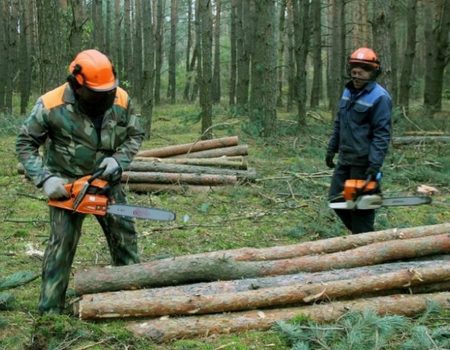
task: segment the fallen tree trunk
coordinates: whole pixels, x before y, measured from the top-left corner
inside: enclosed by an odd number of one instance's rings
[[[154,173],[147,173],[131,171],[125,171],[122,175],[122,182],[129,183],[150,183],[173,184],[181,184],[204,185],[233,185],[237,183],[237,177],[233,175],[196,174],[170,173],[152,172]]]
[[[167,315],[182,315],[205,314],[245,310],[278,306],[298,304],[306,304],[318,301],[358,296],[367,293],[390,290],[407,286],[413,286],[438,282],[450,281],[450,264],[422,268],[402,270],[374,276],[366,276],[357,278],[309,284],[300,283],[287,286],[267,288],[236,293],[223,293],[208,295],[200,295],[178,296],[170,295],[153,298],[126,299],[117,294],[112,297],[103,295],[86,295],[79,301],[79,318],[84,319],[117,318],[134,317],[155,317]]]
[[[443,234],[435,236],[375,243],[341,252],[322,255],[306,256],[288,259],[265,261],[236,261],[224,258],[201,258],[183,257],[164,259],[145,263],[107,268],[94,268],[77,272],[74,279],[76,293],[81,294],[171,285],[195,282],[235,279],[290,274],[301,272],[313,272],[379,264],[384,262],[450,252],[450,235]]]
[[[192,143],[185,144],[175,145],[154,149],[146,150],[142,150],[137,153],[137,156],[142,157],[157,157],[162,158],[177,155],[210,149],[227,147],[232,146],[237,146],[239,141],[238,136],[230,136],[232,137],[227,137],[208,140],[200,140],[196,142]]]
[[[200,316],[191,316],[175,318],[166,318],[129,322],[125,327],[139,337],[146,337],[156,342],[164,342],[181,338],[205,337],[213,334],[242,332],[249,330],[266,330],[272,327],[275,323],[283,320],[287,321],[295,317],[307,317],[317,322],[323,323],[335,321],[349,311],[359,311],[370,309],[381,315],[393,315],[414,316],[426,310],[430,301],[434,302],[444,308],[450,308],[450,292],[416,295],[396,295],[330,303],[307,306],[265,310],[260,310]]]
[[[125,188],[130,191],[137,192],[147,193],[148,192],[156,193],[161,192],[186,193],[203,193],[211,191],[216,191],[225,188],[225,186],[193,185],[181,184],[177,185],[173,184],[162,184],[140,183],[128,183]]]
[[[438,142],[442,142],[446,143],[450,142],[450,136],[404,136],[400,137],[393,137],[391,142],[395,145],[416,144],[421,143]]]
[[[132,162],[127,170],[129,172],[150,172],[173,173],[180,173],[189,174],[189,173],[200,174],[230,175],[235,176],[239,179],[242,179],[250,181],[254,181],[256,178],[256,172],[254,169],[248,170],[236,170],[232,169],[220,168],[201,166],[196,166],[180,164],[173,164],[154,162]]]
[[[284,286],[301,283],[306,284],[361,277],[377,275],[405,269],[415,269],[449,263],[445,260],[419,261],[399,262],[337,270],[326,271],[311,273],[299,273],[288,275],[284,275],[223,281],[205,282],[173,286],[126,291],[100,293],[103,295],[111,294],[111,297],[121,295],[124,299],[141,298],[151,298],[169,295],[207,295],[221,293],[234,293],[265,288]]]
[[[238,292],[234,291],[223,291],[212,294],[164,294],[156,296],[152,293],[146,293],[141,290],[83,295],[76,307],[76,311],[81,319],[91,319],[125,317],[154,317],[168,315],[178,315],[201,314],[244,310],[285,305],[308,303],[323,300],[352,297],[367,294],[376,293],[434,283],[442,283],[450,280],[450,263],[442,265],[431,264],[426,267],[401,269],[393,272],[347,278],[343,279],[324,281],[294,283],[284,286],[278,286]]]
[[[300,256],[330,253],[346,250],[378,242],[401,239],[408,239],[450,233],[450,223],[431,225],[408,228],[396,228],[359,234],[335,237],[331,238],[305,242],[297,244],[264,248],[241,248],[228,250],[224,250],[188,255],[193,258],[227,258],[239,261],[251,261],[266,260],[287,259]]]
[[[207,158],[165,158],[143,157],[135,157],[132,163],[137,162],[154,162],[176,164],[196,165],[207,166],[223,167],[241,169],[246,170],[248,165],[245,157],[241,156],[221,156],[223,157]]]
[[[193,152],[186,154],[178,155],[172,157],[175,158],[214,158],[224,156],[244,156],[248,155],[248,145],[244,144],[245,145],[240,145],[228,147],[216,148],[203,151]]]

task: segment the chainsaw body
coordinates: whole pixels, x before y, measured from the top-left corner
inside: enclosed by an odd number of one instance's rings
[[[378,183],[377,181],[373,181],[357,179],[349,179],[345,181],[343,193],[339,198],[340,199],[345,201],[331,202],[329,203],[329,207],[333,209],[356,209],[363,210],[376,209],[385,206],[412,206],[431,203],[431,197],[423,196],[410,196],[402,197],[384,198],[379,190]]]
[[[49,199],[48,205],[85,214],[90,214],[102,216],[106,215],[106,211],[108,204],[108,198],[106,194],[109,189],[109,185],[108,182],[97,178],[89,182],[92,177],[90,174],[76,180],[72,183],[64,185],[66,190],[71,196],[67,199]],[[86,189],[87,189],[77,205],[76,201],[80,193]]]

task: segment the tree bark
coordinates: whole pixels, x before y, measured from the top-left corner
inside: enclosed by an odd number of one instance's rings
[[[220,59],[220,49],[221,19],[221,0],[216,0],[215,3],[216,8],[215,9],[214,37],[214,64],[212,80],[212,101],[215,103],[220,103],[221,95],[221,73],[220,64],[221,66]]]
[[[275,4],[274,0],[257,0],[255,4],[257,16],[255,20],[255,37],[254,48],[252,52],[251,77],[251,91],[249,104],[250,130],[252,134],[265,137],[270,137],[275,133],[277,116],[276,107],[276,88],[277,84],[276,73],[276,52],[274,22],[273,14],[275,10]]]
[[[175,145],[154,149],[146,150],[142,150],[137,153],[137,157],[156,157],[161,158],[188,153],[206,150],[208,149],[225,147],[234,146],[238,145],[239,141],[238,136],[232,136],[226,137],[213,139],[209,140],[200,140],[196,142],[192,143]]]
[[[243,144],[245,145],[241,145],[226,147],[216,148],[203,151],[193,152],[186,154],[178,155],[172,157],[174,158],[213,158],[225,156],[248,156],[248,144]]]
[[[205,193],[213,190],[217,190],[222,188],[222,186],[210,186],[179,184],[176,185],[172,184],[162,184],[140,183],[130,183],[126,185],[126,189],[133,192],[144,193],[156,193],[165,192],[180,193],[184,194],[189,193]]]
[[[236,176],[238,179],[252,181],[256,180],[256,172],[254,169],[248,170],[237,170],[202,166],[198,166],[178,164],[171,164],[155,162],[132,162],[126,171],[131,172],[150,172],[173,173],[196,174],[228,175]]]
[[[313,77],[311,90],[310,103],[310,108],[316,108],[319,106],[322,93],[322,32],[321,28],[322,24],[321,17],[321,1],[313,1],[311,4],[311,13],[313,29],[312,33],[313,45],[312,49],[313,61]]]
[[[142,84],[142,96],[143,100],[142,105],[142,115],[144,122],[144,127],[146,139],[149,139],[151,135],[152,122],[153,118],[154,90],[154,65],[155,61],[154,50],[154,45],[153,24],[152,19],[153,17],[151,5],[149,0],[144,0],[142,3],[143,8],[141,12],[145,14],[146,18],[143,24],[143,34],[144,44],[143,46],[144,52]]]
[[[186,54],[186,61],[185,65],[186,71],[186,81],[183,96],[184,100],[189,101],[189,95],[192,76],[191,72],[192,70],[190,64],[190,54],[192,46],[192,0],[187,0],[187,27],[186,31],[187,31]]]
[[[302,256],[326,254],[349,250],[379,242],[410,239],[422,237],[433,236],[450,233],[450,223],[441,224],[399,229],[395,228],[381,231],[370,232],[354,235],[336,237],[314,241],[310,241],[297,244],[264,248],[242,248],[227,250],[222,250],[183,256],[187,259],[207,258],[218,259],[232,259],[238,261],[262,261],[284,259],[288,259]]]
[[[450,136],[405,136],[401,137],[393,137],[391,142],[395,145],[416,144],[420,143],[439,142],[447,143],[450,142]]]
[[[164,16],[165,0],[157,0],[156,9],[156,17],[155,40],[155,75],[154,98],[154,102],[157,106],[160,102],[161,76],[161,72],[163,61],[163,49],[164,27]]]
[[[174,104],[176,100],[176,42],[178,14],[177,13],[177,0],[171,0],[171,5],[170,28],[170,45],[168,61],[168,67],[169,65],[168,74],[168,82],[167,97],[170,103]]]
[[[84,319],[117,318],[132,317],[156,317],[168,315],[182,315],[205,314],[245,310],[278,306],[298,304],[306,304],[319,301],[359,296],[366,293],[390,290],[407,286],[413,286],[438,282],[450,281],[450,263],[427,267],[414,269],[407,269],[374,276],[365,276],[353,279],[338,280],[308,284],[299,283],[286,286],[266,288],[235,293],[223,293],[208,295],[195,295],[181,296],[168,295],[157,298],[136,298],[127,299],[118,294],[112,297],[85,295],[79,303],[79,318]]]
[[[247,0],[237,0],[236,32],[237,58],[237,72],[236,95],[236,109],[238,114],[243,114],[247,109],[248,98],[250,79],[250,57],[249,38],[250,34],[249,30],[251,17],[250,18],[249,1]]]
[[[237,0],[231,0],[230,19],[230,68],[229,91],[229,105],[234,107],[236,103],[236,87],[237,65],[237,48],[236,50],[237,45],[236,40],[237,42],[236,35],[237,37],[236,31],[237,31],[236,27],[237,7]]]
[[[75,276],[75,290],[80,294],[131,289],[179,284],[190,282],[198,282],[290,274],[301,272],[314,272],[379,264],[385,262],[437,254],[448,253],[450,249],[450,238],[448,234],[376,243],[345,251],[322,255],[305,256],[288,259],[265,261],[235,261],[224,256],[217,258],[190,257],[190,256],[167,259],[132,265],[109,268],[94,268],[77,272]]]
[[[417,0],[409,0],[407,6],[407,29],[406,48],[404,52],[404,58],[402,66],[400,82],[399,95],[399,105],[405,108],[407,113],[409,110],[409,96],[411,85],[411,74],[412,74],[414,58],[416,53],[416,24]]]
[[[424,106],[427,112],[431,114],[442,110],[442,95],[444,76],[444,71],[450,59],[450,55],[448,54],[449,42],[448,38],[450,30],[450,0],[437,0],[432,4],[426,4],[425,8],[427,12],[424,17],[428,19],[425,23],[426,53],[426,65],[427,69],[425,75],[424,100]]]
[[[155,172],[149,173],[127,171],[122,174],[122,182],[131,183],[148,183],[171,184],[182,184],[205,185],[231,185],[237,183],[237,176],[233,175],[196,174],[168,173]]]
[[[295,317],[307,317],[313,321],[322,323],[335,321],[349,311],[362,311],[366,309],[370,309],[381,315],[391,314],[409,316],[413,316],[426,310],[430,301],[434,302],[446,309],[450,307],[450,293],[440,293],[416,295],[396,295],[321,304],[317,305],[265,310],[258,310],[225,314],[171,318],[165,318],[128,323],[127,329],[139,337],[146,337],[156,342],[163,342],[179,338],[188,338],[206,336],[221,333],[233,333],[251,330],[265,330],[271,328],[275,323],[283,320],[287,321]]]
[[[230,156],[232,157],[225,156],[214,158],[164,158],[142,157],[135,157],[131,165],[135,163],[155,162],[164,163],[175,164],[198,165],[220,167],[229,168],[233,168],[245,170],[249,167],[246,159],[242,156]]]
[[[111,301],[111,305],[115,304],[117,300],[122,300],[131,301],[135,303],[139,301],[147,303],[156,299],[171,296],[191,297],[201,295],[205,296],[224,293],[231,294],[247,291],[252,291],[261,289],[297,285],[310,285],[314,283],[322,283],[331,281],[346,280],[379,275],[404,270],[427,268],[449,264],[448,260],[433,260],[431,261],[417,261],[389,263],[378,265],[314,273],[303,273],[288,275],[273,276],[269,277],[198,283],[147,289],[142,289],[127,291],[108,292],[93,294],[85,294],[80,301],[75,304],[75,313],[79,314],[80,307],[86,312],[91,313],[99,304],[102,309]],[[401,286],[396,293],[401,293],[408,289],[414,293],[423,292],[427,292],[444,291],[448,290],[449,282],[440,282],[436,283],[430,283],[414,288],[410,286]],[[127,303],[128,307],[132,304]]]

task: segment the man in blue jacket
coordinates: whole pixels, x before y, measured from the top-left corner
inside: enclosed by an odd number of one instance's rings
[[[348,61],[348,69],[351,79],[346,85],[339,103],[339,108],[334,124],[333,131],[328,144],[326,158],[326,165],[330,168],[335,168],[332,178],[329,193],[329,199],[334,200],[342,194],[345,180],[350,179],[375,179],[383,164],[388,148],[391,132],[391,118],[392,102],[389,93],[380,85],[376,81],[377,76],[381,73],[381,66],[377,56],[373,50],[368,48],[360,48],[352,53]],[[348,229],[353,233],[374,231],[375,210],[355,210],[335,209],[336,213]],[[338,153],[338,160],[336,166],[333,160],[336,153]]]

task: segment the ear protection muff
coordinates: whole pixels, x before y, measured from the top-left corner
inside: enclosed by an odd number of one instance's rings
[[[73,90],[76,90],[80,88],[84,85],[85,78],[82,72],[82,67],[78,64],[77,63],[72,71],[72,72],[67,78],[67,80]],[[79,77],[81,78],[81,83],[79,78]]]

